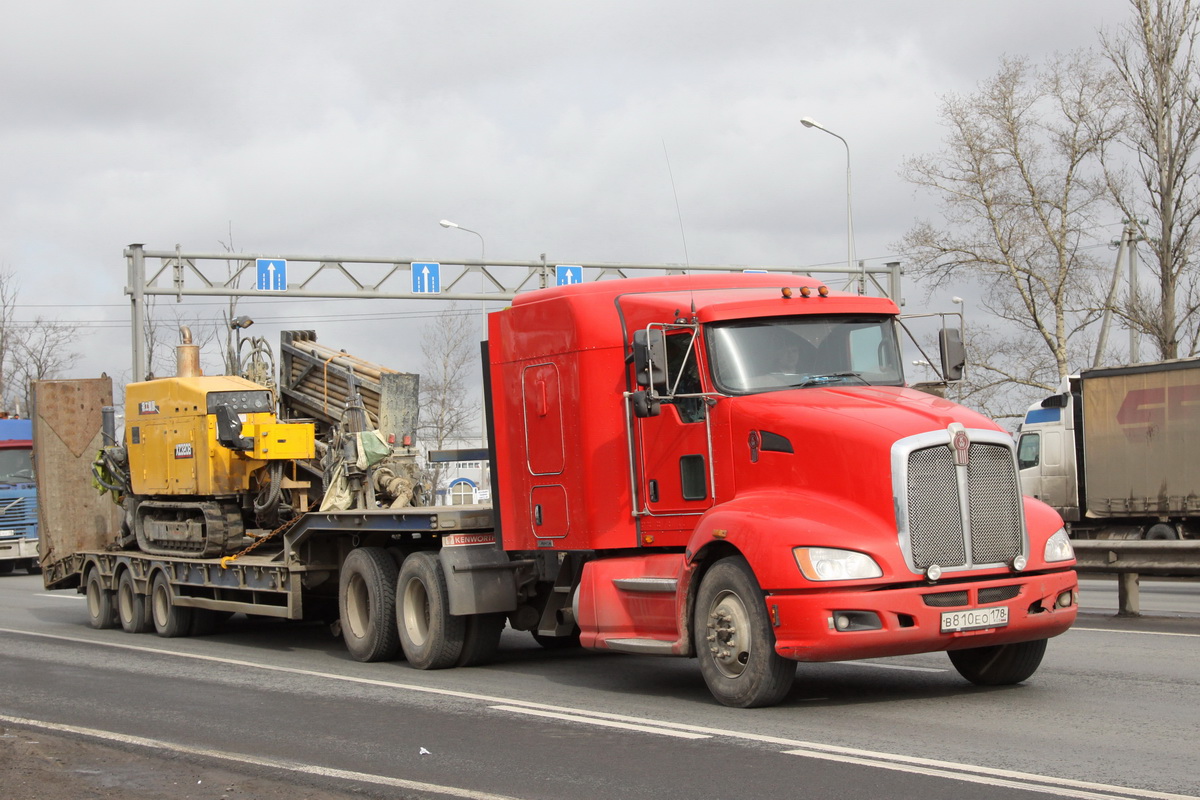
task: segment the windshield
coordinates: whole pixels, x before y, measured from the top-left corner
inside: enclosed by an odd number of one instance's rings
[[[846,385],[903,385],[899,351],[892,318],[887,316],[846,315],[781,317],[728,322],[714,325],[708,329],[707,338],[715,383],[721,391],[733,394],[750,393],[835,384]]]
[[[31,451],[27,449],[0,449],[0,482],[12,483],[33,482],[33,472],[31,458]]]

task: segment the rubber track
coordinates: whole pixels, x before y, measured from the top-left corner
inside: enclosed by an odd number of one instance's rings
[[[138,504],[136,512],[139,521],[135,526],[139,550],[151,555],[214,558],[229,554],[239,549],[244,530],[240,508],[234,503],[209,500],[196,502],[144,500]],[[146,532],[144,522],[145,512],[157,510],[176,512],[180,510],[197,512],[203,516],[204,522],[203,536],[201,542],[165,542],[153,539]]]

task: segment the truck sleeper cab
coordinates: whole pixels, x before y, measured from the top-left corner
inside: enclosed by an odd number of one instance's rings
[[[490,354],[495,474],[503,547],[511,558],[571,567],[571,608],[540,608],[539,631],[552,634],[573,621],[588,648],[697,657],[714,697],[731,706],[778,703],[792,685],[794,661],[831,661],[945,650],[964,677],[981,684],[1018,683],[1035,671],[1048,638],[1065,631],[1076,618],[1073,555],[1057,514],[1020,494],[1011,437],[989,420],[952,402],[904,387],[894,305],[890,300],[831,292],[812,279],[750,275],[701,275],[623,280],[530,293],[491,317]]]

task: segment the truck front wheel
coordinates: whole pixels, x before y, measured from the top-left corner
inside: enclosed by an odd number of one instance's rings
[[[699,588],[695,609],[694,630],[698,658],[702,674],[713,696],[723,705],[744,708],[777,705],[786,695],[794,682],[795,664],[777,655],[774,648],[775,640],[763,601],[764,595],[747,562],[739,555],[720,560],[707,571]]]
[[[105,588],[99,570],[94,567],[88,571],[85,584],[86,588],[86,601],[90,627],[96,629],[112,629],[118,624],[113,592]]]
[[[979,686],[994,686],[1015,684],[1026,680],[1036,672],[1044,655],[1047,641],[1043,640],[949,651],[948,655],[953,665],[960,674],[969,681]]]
[[[398,631],[402,648],[409,663],[417,669],[441,669],[456,665],[463,653],[466,624],[466,617],[450,615],[447,587],[438,556],[434,553],[423,551],[408,555],[400,569],[396,593]]]
[[[342,635],[347,648],[353,658],[361,662],[394,660],[399,650],[394,616],[397,567],[392,557],[385,549],[376,547],[362,547],[351,551],[343,563],[339,583],[339,606]]]
[[[116,597],[118,616],[122,629],[128,633],[143,633],[149,630],[152,624],[149,614],[149,608],[144,595],[138,594],[132,573],[126,568],[119,577]]]
[[[158,635],[167,638],[173,638],[189,635],[193,617],[193,609],[189,607],[182,607],[175,604],[171,587],[165,574],[159,571],[152,580],[150,599],[153,624]]]

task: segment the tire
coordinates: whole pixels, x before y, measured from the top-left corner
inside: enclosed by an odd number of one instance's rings
[[[130,571],[126,569],[121,572],[118,582],[116,593],[116,603],[119,621],[123,630],[128,633],[143,633],[149,630],[152,624],[149,613],[150,609],[145,596],[137,593],[136,586]]]
[[[94,567],[88,571],[85,583],[86,591],[86,601],[90,628],[99,629],[111,629],[118,625],[117,611],[114,599],[114,592],[105,588],[99,570]]]
[[[223,621],[229,618],[229,612],[221,612],[208,609],[192,608],[192,618],[188,636],[207,636],[216,632]]]
[[[498,649],[500,638],[507,621],[507,614],[501,613],[476,614],[466,617],[463,646],[462,651],[455,665],[461,667],[477,666],[489,663],[493,660]]]
[[[42,574],[42,568],[36,559],[30,559],[26,565],[25,569],[28,574],[33,575]]]
[[[448,591],[438,556],[434,553],[422,551],[408,555],[400,569],[396,589],[396,606],[397,628],[402,648],[407,659],[414,668],[425,670],[446,668],[456,665],[463,653],[467,617],[449,615]]]
[[[731,556],[718,561],[705,574],[698,591],[694,619],[694,635],[701,672],[714,698],[723,705],[741,708],[763,707],[778,704],[789,692],[794,682],[795,664],[775,653],[775,639],[763,600],[764,596],[747,562],[740,556]]]
[[[174,603],[173,591],[164,572],[158,572],[152,581],[150,597],[151,614],[155,630],[159,636],[166,638],[175,638],[190,635],[193,620],[193,608],[179,606]]]
[[[1036,672],[1044,656],[1047,641],[1043,640],[950,651],[948,655],[955,669],[971,683],[981,686],[996,686],[1016,684],[1026,680]]]
[[[0,561],[0,575],[12,574],[15,569],[15,561],[9,560]]]
[[[1159,523],[1152,526],[1144,533],[1144,540],[1159,540],[1163,541],[1170,540],[1179,540],[1179,534],[1175,526],[1169,524]]]
[[[339,610],[343,640],[352,658],[361,662],[374,662],[394,659],[400,650],[395,621],[395,598],[397,569],[394,561],[384,548],[364,547],[352,550],[343,563],[339,579]]]

